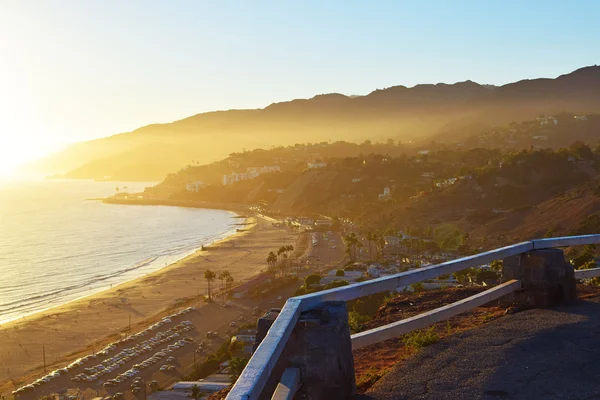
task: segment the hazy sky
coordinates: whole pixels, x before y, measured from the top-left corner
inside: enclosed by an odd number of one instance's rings
[[[307,98],[319,93],[366,94],[373,90],[400,84],[410,86],[420,83],[454,82],[469,79],[482,83],[501,84],[525,78],[554,77],[600,61],[600,1],[413,0],[409,1],[319,1],[129,0],[0,0],[0,171],[73,142],[127,131],[154,122],[168,122],[202,112],[221,109],[263,107],[271,103],[296,98]]]

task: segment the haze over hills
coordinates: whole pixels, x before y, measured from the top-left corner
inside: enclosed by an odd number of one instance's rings
[[[525,80],[497,87],[467,81],[453,84],[417,85],[411,88],[396,86],[374,91],[364,96],[347,96],[335,93],[272,104],[264,109],[219,111],[199,114],[172,123],[148,125],[133,131],[74,145],[64,151],[28,165],[27,170],[50,174],[65,173],[67,178],[130,180],[160,180],[167,174],[195,161],[204,164],[220,159],[230,153],[255,148],[294,144],[300,142],[386,140],[390,138],[403,141],[443,140],[462,132],[475,133],[483,129],[537,116],[565,111],[578,112],[600,112],[600,67],[592,65],[553,79]]]

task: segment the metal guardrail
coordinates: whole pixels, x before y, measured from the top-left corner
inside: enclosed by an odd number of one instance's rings
[[[490,302],[521,288],[521,282],[516,280],[512,280],[478,294],[428,312],[383,326],[352,335],[352,349],[354,350],[394,338],[412,331],[426,327],[435,323],[449,318]]]
[[[597,277],[600,277],[600,268],[594,268],[592,269],[576,270],[574,274],[576,279],[585,279]]]
[[[297,368],[286,368],[282,376],[281,380],[274,393],[271,400],[293,400],[296,393],[300,385],[300,370]]]
[[[393,291],[398,288],[447,274],[489,263],[493,261],[535,250],[600,243],[600,235],[582,235],[580,236],[540,239],[525,242],[415,270],[375,279],[355,284],[288,299],[283,308],[228,395],[226,400],[256,400],[267,382],[288,340],[301,312],[309,310],[326,301],[347,301],[369,295],[386,291]],[[503,290],[514,291],[517,284],[513,282],[507,282],[496,294]],[[400,320],[388,327],[389,333],[403,324]],[[387,338],[386,327],[379,327],[380,338]],[[441,313],[447,312],[444,307],[433,311]],[[372,340],[365,334],[359,340]],[[482,295],[491,291],[485,291]]]

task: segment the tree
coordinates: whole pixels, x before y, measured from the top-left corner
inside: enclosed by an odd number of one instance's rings
[[[589,146],[584,143],[580,141],[576,141],[571,144],[570,149],[573,154],[578,158],[580,159],[587,160],[591,159],[595,156]]]
[[[235,382],[246,366],[248,362],[248,358],[242,358],[234,357],[229,360],[229,375],[231,379],[232,382]]]
[[[344,241],[346,245],[346,252],[349,256],[352,261],[356,261],[356,251],[357,247],[361,247],[363,245],[362,244],[356,234],[352,232],[348,235],[344,237]]]
[[[199,400],[198,399],[202,393],[198,385],[193,385],[191,388],[191,395],[195,400]]]
[[[212,302],[212,282],[216,277],[217,276],[215,272],[214,272],[209,269],[207,269],[204,273],[204,278],[206,279],[208,288],[208,300]]]
[[[323,290],[331,289],[335,288],[349,285],[349,282],[345,280],[334,280],[334,281],[327,284],[323,287]]]
[[[345,276],[345,274],[344,270],[340,269],[339,268],[336,272],[336,276]]]
[[[491,270],[483,269],[479,269],[476,276],[476,280],[478,283],[482,283],[485,281],[496,281],[500,278],[499,277],[497,273]]]
[[[501,273],[502,271],[503,265],[503,261],[501,260],[495,260],[490,264],[491,270],[497,273]]]
[[[219,279],[221,283],[220,285],[221,289],[222,289],[224,285],[225,275],[224,276],[223,272],[219,272],[218,274],[217,272],[217,279]]]
[[[318,284],[320,282],[321,278],[321,276],[314,274],[312,275],[310,275],[305,278],[305,284],[308,288],[309,287],[314,284]]]
[[[371,242],[376,239],[375,238],[373,233],[369,231],[365,236],[368,242],[369,248],[369,260],[372,261],[373,259],[372,255],[372,251]]]
[[[234,282],[234,278],[230,275],[229,274],[226,278],[226,289],[229,290],[230,290]]]
[[[266,263],[267,261],[269,267],[269,271],[275,272],[275,264],[277,263],[278,259],[277,255],[273,252],[271,251],[268,256],[266,260]]]

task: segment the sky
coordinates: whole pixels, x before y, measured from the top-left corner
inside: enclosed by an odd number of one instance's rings
[[[261,108],[276,102],[334,92],[356,95],[391,86],[471,80],[496,85],[529,78],[558,76],[584,66],[600,64],[600,24],[596,23],[600,10],[599,1],[423,0],[418,1],[286,0],[261,1],[195,0],[0,0],[0,173],[76,142],[129,131],[151,123],[169,122],[202,112],[226,109]]]

